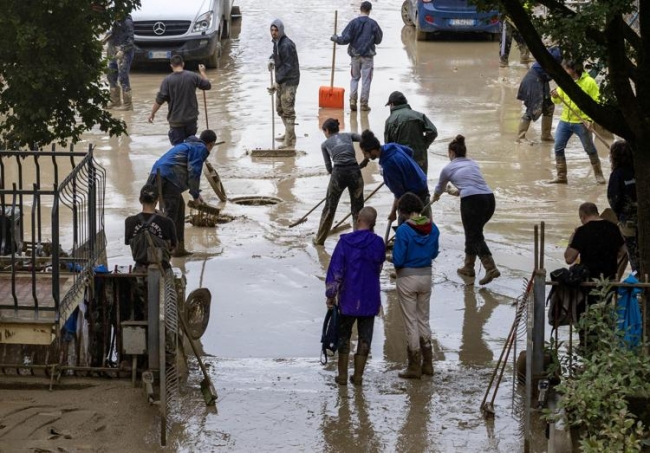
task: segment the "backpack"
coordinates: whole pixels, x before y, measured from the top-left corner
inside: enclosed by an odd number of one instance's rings
[[[340,315],[338,307],[336,306],[329,309],[325,317],[322,330],[321,342],[322,346],[320,360],[323,365],[327,364],[328,358],[328,351],[331,351],[332,356],[337,350],[339,343],[339,335]]]
[[[146,222],[141,212],[137,217],[143,223],[140,229],[129,242],[131,249],[133,258],[136,263],[146,264],[161,263],[170,261],[171,256],[167,242],[149,231],[149,227],[152,222],[158,215],[154,213]]]
[[[548,323],[555,328],[559,326],[565,326],[573,324],[577,322],[577,306],[585,300],[585,291],[579,286],[581,282],[589,280],[589,270],[584,266],[579,264],[575,264],[568,269],[562,268],[554,270],[550,275],[552,281],[559,284],[552,286],[547,299],[548,311]]]

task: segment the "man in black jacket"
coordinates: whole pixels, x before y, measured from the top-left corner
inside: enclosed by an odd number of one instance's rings
[[[276,94],[276,110],[285,125],[285,134],[275,139],[284,143],[278,149],[295,148],[296,139],[295,128],[295,101],[296,93],[300,80],[299,62],[296,47],[293,41],[284,34],[284,26],[281,20],[275,18],[270,27],[273,45],[273,52],[269,59],[268,66],[269,71],[275,71],[275,81],[272,87],[268,88],[269,94]]]
[[[375,46],[381,43],[383,37],[383,33],[377,22],[369,17],[373,5],[368,1],[363,1],[360,7],[360,15],[347,25],[340,36],[335,34],[329,39],[340,45],[349,44],[348,53],[352,59],[351,64],[350,107],[352,111],[356,111],[359,81],[363,81],[360,98],[361,106],[361,111],[371,111],[368,102],[374,67]]]

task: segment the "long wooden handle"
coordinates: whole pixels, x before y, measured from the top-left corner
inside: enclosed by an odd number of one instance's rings
[[[323,203],[327,200],[324,198],[316,205],[311,209],[302,217],[298,220],[289,225],[289,228],[295,227],[299,224],[303,223],[312,212],[316,209]]]
[[[272,137],[272,141],[271,139],[272,146],[272,150],[275,150],[275,130],[274,113],[275,107],[274,98],[274,94],[272,94],[271,97],[271,115]],[[274,87],[273,71],[274,70],[270,70],[270,77],[271,87]]]
[[[385,183],[383,181],[379,186],[374,189],[364,200],[364,204],[382,187],[383,187]],[[347,220],[352,214],[351,212],[350,212],[335,225],[334,226],[330,231],[330,232],[334,230],[343,224],[343,222]]]
[[[204,110],[206,125],[206,129],[209,129],[208,118],[207,104],[207,100],[206,91],[202,89],[203,95]]]
[[[336,45],[338,44],[335,42],[333,42],[332,64],[332,66],[330,88],[333,88],[334,79],[335,65]],[[339,11],[335,10],[334,29],[334,34],[338,33],[337,32],[337,20],[338,12]]]

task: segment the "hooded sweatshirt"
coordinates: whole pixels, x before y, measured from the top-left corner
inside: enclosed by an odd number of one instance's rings
[[[182,192],[189,189],[190,193],[194,199],[198,198],[200,194],[199,185],[203,165],[209,154],[205,143],[195,136],[186,138],[185,142],[175,146],[168,151],[158,160],[157,160],[152,168],[150,176],[155,176],[158,169],[160,169],[161,177],[168,180]]]
[[[384,182],[396,198],[399,198],[407,192],[411,192],[419,196],[425,193],[428,194],[427,179],[426,175],[413,158],[413,152],[411,148],[394,143],[387,143],[381,147],[381,152],[379,163],[383,171]]]
[[[393,251],[393,263],[396,269],[397,278],[409,275],[418,275],[426,273],[430,273],[431,263],[438,255],[439,251],[439,228],[425,216],[420,216],[415,218],[409,219],[398,227],[396,233]]]
[[[283,22],[279,19],[275,19],[270,26],[275,26],[278,30],[278,40],[273,40],[273,52],[270,58],[274,61],[275,67],[275,81],[279,84],[285,84],[289,86],[295,86],[299,85],[300,77],[299,62],[296,47],[293,41],[285,35]]]
[[[326,279],[326,297],[331,298],[338,297],[338,303],[342,314],[348,316],[375,316],[379,313],[380,301],[380,290],[379,277],[385,258],[385,248],[383,239],[370,230],[358,230],[352,233],[341,235],[333,253],[329,266]]]

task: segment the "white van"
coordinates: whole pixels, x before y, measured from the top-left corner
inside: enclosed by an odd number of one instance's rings
[[[168,61],[172,55],[181,55],[185,61],[194,61],[205,64],[209,68],[216,68],[221,54],[221,39],[229,39],[233,5],[233,0],[141,0],[141,7],[132,12],[135,34],[135,47],[134,64],[145,64],[149,62],[159,62]]]

